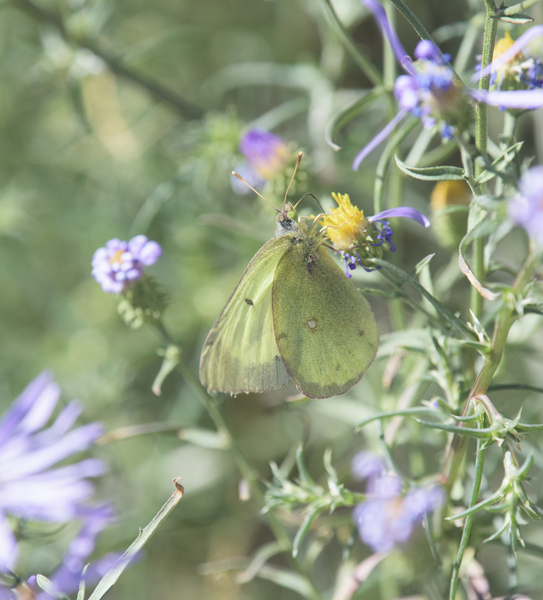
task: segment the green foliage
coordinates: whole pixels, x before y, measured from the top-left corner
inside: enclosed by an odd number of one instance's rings
[[[511,222],[506,205],[518,192],[518,179],[532,163],[541,164],[541,115],[533,111],[510,113],[480,106],[461,115],[463,132],[445,145],[412,115],[353,173],[351,166],[356,155],[398,110],[391,87],[400,71],[359,0],[245,2],[233,0],[135,2],[5,0],[0,18],[0,333],[1,415],[24,386],[44,368],[53,369],[67,399],[82,398],[85,421],[101,420],[108,431],[94,453],[110,465],[94,500],[113,500],[119,520],[102,534],[91,561],[112,551],[129,553],[98,585],[81,585],[77,597],[147,599],[323,599],[422,597],[432,599],[473,597],[481,572],[494,598],[519,593],[540,600],[542,458],[537,446],[543,429],[541,367],[541,249]],[[470,206],[451,205],[435,213],[453,232],[447,242],[436,228],[393,220],[396,255],[372,247],[371,274],[357,268],[352,280],[372,305],[381,339],[378,355],[361,382],[343,397],[305,401],[292,383],[261,395],[209,396],[195,377],[205,337],[253,255],[274,234],[273,209],[255,194],[235,195],[230,172],[245,160],[239,148],[241,136],[254,127],[269,129],[286,140],[287,163],[259,189],[268,202],[280,209],[298,150],[305,155],[289,195],[291,202],[310,191],[323,207],[309,197],[297,208],[303,220],[330,208],[332,192],[347,193],[367,215],[406,204],[428,214],[434,182],[466,181]],[[455,60],[455,80],[469,82],[478,53],[489,62],[497,28],[509,22],[516,37],[538,13],[531,0],[507,8],[474,2],[428,3],[384,3],[408,52],[429,32]],[[352,521],[352,508],[369,498],[368,489],[350,474],[351,458],[363,449],[383,456],[387,472],[402,480],[402,496],[428,483],[443,485],[447,501],[411,537],[388,554],[369,557]],[[121,298],[103,292],[90,275],[93,252],[110,238],[128,239],[141,233],[162,244],[163,258]],[[61,598],[49,580],[74,535],[74,527],[13,521],[21,551],[16,572],[4,580],[15,587],[38,572],[37,585]],[[178,492],[164,505],[178,476],[186,491],[181,504]],[[143,548],[141,562],[127,568],[129,558]],[[351,316],[355,299],[341,314],[345,324]],[[283,305],[298,291],[291,281]]]

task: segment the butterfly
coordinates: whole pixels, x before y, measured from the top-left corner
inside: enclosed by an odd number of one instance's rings
[[[374,317],[370,305],[333,259],[325,245],[325,234],[315,218],[309,226],[296,214],[296,208],[285,200],[276,216],[276,235],[260,249],[250,262],[205,340],[200,361],[200,381],[206,389],[230,394],[264,392],[282,386],[292,379],[303,394],[312,398],[325,398],[345,394],[361,379],[376,355],[379,337]]]

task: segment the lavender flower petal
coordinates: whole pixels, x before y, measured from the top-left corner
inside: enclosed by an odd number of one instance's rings
[[[51,373],[47,371],[43,371],[40,375],[33,380],[23,391],[0,421],[0,448],[10,439],[10,435],[25,417],[28,412],[38,397],[52,381],[52,377]]]
[[[405,217],[414,220],[427,228],[430,226],[430,221],[424,214],[410,207],[399,207],[397,208],[389,209],[381,212],[368,218],[369,222],[379,221],[377,220],[395,217]]]
[[[103,427],[98,423],[92,423],[68,432],[81,410],[79,403],[73,402],[63,409],[50,427],[43,429],[57,405],[59,397],[59,388],[49,373],[44,372],[27,387],[0,421],[1,441],[0,446],[0,569],[8,568],[16,555],[16,540],[9,529],[8,514],[27,519],[63,522],[85,513],[81,503],[91,497],[95,489],[87,478],[101,475],[105,469],[103,463],[95,459],[89,459],[53,470],[49,469],[75,452],[86,449],[103,433]]]
[[[400,110],[393,118],[356,156],[352,167],[354,171],[358,170],[361,163],[372,151],[388,137],[400,121],[404,118],[407,113],[405,110]]]
[[[351,465],[351,469],[353,474],[356,478],[361,480],[373,478],[382,475],[385,471],[385,465],[382,458],[368,451],[363,451],[356,454],[353,458]]]
[[[408,73],[414,73],[414,69],[413,71],[409,69],[410,64],[403,61],[408,54],[399,39],[395,31],[390,25],[385,11],[381,4],[375,0],[362,0],[362,2],[372,13],[382,33],[388,40],[399,64],[400,64],[405,68]]]
[[[526,109],[533,110],[543,107],[543,89],[532,89],[530,90],[498,91],[471,90],[470,95],[476,100],[489,105],[498,106],[503,108],[520,109]]]

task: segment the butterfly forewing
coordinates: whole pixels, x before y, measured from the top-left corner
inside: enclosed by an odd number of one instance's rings
[[[288,382],[290,378],[280,356],[274,334],[272,312],[272,286],[277,265],[284,253],[291,246],[290,235],[278,238],[274,238],[264,245],[252,259],[206,339],[202,352],[200,363],[200,381],[209,390],[236,394],[244,392],[262,392],[279,387]]]
[[[291,240],[291,247],[285,252],[276,269],[272,295],[272,307],[276,340],[286,368],[300,390],[308,397],[325,398],[346,393],[360,380],[375,357],[378,345],[378,333],[374,317],[368,302],[349,280],[324,248],[309,234],[301,239]]]

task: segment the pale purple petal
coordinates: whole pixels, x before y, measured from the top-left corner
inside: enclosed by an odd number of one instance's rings
[[[382,475],[385,471],[385,465],[382,458],[368,451],[363,451],[356,454],[353,458],[351,465],[351,469],[354,476],[358,479],[362,480]]]
[[[149,266],[153,264],[161,257],[162,253],[161,247],[158,243],[153,241],[148,241],[145,245],[141,250],[139,257],[140,260],[144,265]]]
[[[141,234],[136,236],[129,241],[128,244],[129,251],[135,256],[138,256],[142,249],[148,241],[147,236]]]
[[[59,438],[63,435],[73,426],[83,409],[81,402],[74,400],[67,404],[58,415],[54,422],[50,427],[39,434],[39,441],[43,444]]]
[[[393,498],[399,495],[403,485],[400,479],[393,475],[384,475],[384,476],[375,481],[372,487],[371,493],[381,499],[386,499]]]
[[[18,556],[18,552],[16,540],[10,528],[5,516],[0,512],[0,573],[3,573],[15,567],[16,561]]]
[[[399,64],[405,68],[407,72],[411,73],[415,71],[409,70],[409,64],[404,62],[404,58],[408,55],[394,30],[390,25],[385,11],[381,4],[376,0],[362,0],[362,2],[372,13],[382,33],[388,40],[395,56]]]
[[[505,108],[534,110],[543,107],[543,89],[533,89],[531,90],[498,91],[470,90],[470,95],[476,100],[494,106]]]
[[[32,433],[42,428],[49,420],[57,404],[60,397],[60,386],[54,382],[50,382],[41,392],[19,425],[19,430],[28,433]]]
[[[352,167],[354,171],[358,170],[361,163],[369,154],[387,138],[398,124],[406,115],[408,111],[400,110],[393,118],[356,156]]]
[[[389,209],[381,212],[368,218],[370,222],[393,217],[405,217],[416,221],[420,224],[427,228],[430,226],[430,221],[424,214],[410,207],[396,207],[398,208]]]
[[[15,478],[21,478],[41,471],[46,469],[76,452],[86,450],[97,439],[103,435],[104,429],[102,425],[98,423],[92,423],[81,427],[72,431],[54,443],[45,447],[39,447],[19,458],[16,463],[0,465],[0,480],[5,481]]]
[[[491,74],[493,70],[497,70],[498,68],[512,60],[515,56],[525,48],[527,44],[535,38],[543,35],[543,25],[537,25],[532,27],[525,32],[501,55],[484,68],[474,74],[471,78],[472,82],[476,81]]]
[[[34,403],[37,397],[46,387],[52,380],[52,375],[49,371],[44,371],[28,385],[14,402],[10,409],[5,413],[0,422],[0,448],[9,438],[9,436],[24,418]]]
[[[441,61],[441,54],[435,43],[430,40],[422,39],[417,45],[415,49],[414,54],[415,58],[420,59],[427,59],[439,62]]]

